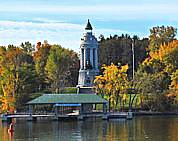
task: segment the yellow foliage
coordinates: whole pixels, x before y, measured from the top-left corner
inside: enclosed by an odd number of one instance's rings
[[[122,100],[125,101],[127,99],[127,95],[125,94],[124,93]]]
[[[129,87],[129,84],[126,72],[127,72],[128,68],[128,65],[126,65],[119,67],[115,66],[113,63],[109,66],[103,65],[102,69],[104,69],[103,75],[97,76],[96,77],[94,81],[95,85],[95,86],[97,93],[102,93],[109,96],[107,96],[107,97],[110,102],[111,102],[111,106],[115,107],[116,103],[116,99],[119,97],[123,98],[125,101],[126,97],[127,96],[123,95],[128,87]]]
[[[143,61],[143,63],[142,64],[147,66],[151,64],[153,59],[154,58],[149,58],[151,57],[147,58]]]
[[[160,72],[156,75],[164,74],[162,73],[168,73],[166,74],[171,75],[171,82],[172,80],[170,87],[169,87],[171,90],[172,92],[172,89],[176,90],[176,94],[178,91],[178,77],[177,79],[178,73],[176,69],[176,73],[175,70],[176,68],[177,70],[177,64],[178,54],[177,56],[178,50],[178,40],[175,40],[167,44],[160,45],[160,46],[157,51],[152,51],[148,54],[150,55],[148,59],[147,57],[143,63],[143,65],[152,67],[152,65],[156,62],[157,67],[159,64],[162,67]]]
[[[172,52],[176,49],[178,49],[178,40],[175,40],[171,42],[167,45],[165,45],[165,44],[160,46],[159,50],[155,52],[150,52],[150,54],[151,58],[158,59],[161,61],[163,61],[164,57]]]
[[[127,72],[128,68],[128,64],[126,65],[121,67],[121,72]]]
[[[151,51],[149,54],[150,56],[144,60],[142,64],[144,65],[148,65],[153,64],[151,63],[155,60],[159,60],[161,62],[165,62],[165,57],[173,52],[178,50],[178,40],[175,40],[171,42],[167,45],[165,44],[160,46],[158,50],[156,51]]]
[[[1,110],[3,112],[8,112],[13,113],[15,109],[14,104],[15,100],[14,87],[14,83],[13,79],[14,81],[13,75],[9,74],[5,77],[7,78],[3,81],[0,81],[0,85],[2,90],[2,96],[0,98],[0,102],[2,103],[0,111]]]
[[[172,71],[174,67],[172,64],[167,64],[163,71],[169,73],[169,75]]]
[[[170,86],[170,90],[171,89],[177,90],[178,93],[178,69],[171,75],[171,79],[172,81]]]

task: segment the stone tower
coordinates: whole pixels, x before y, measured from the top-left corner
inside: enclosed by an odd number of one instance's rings
[[[99,74],[98,65],[98,43],[96,38],[92,33],[92,27],[89,20],[88,20],[87,24],[85,28],[85,33],[83,34],[83,38],[81,39],[80,50],[80,68],[79,73],[78,86],[81,87],[92,87],[93,85],[93,81],[95,78],[95,76]]]

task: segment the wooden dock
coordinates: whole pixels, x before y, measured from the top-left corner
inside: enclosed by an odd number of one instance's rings
[[[71,119],[77,119],[82,120],[86,118],[101,118],[105,120],[107,120],[115,118],[124,118],[128,119],[128,112],[115,112],[111,113],[105,113],[107,114],[99,113],[86,113],[82,114],[76,113],[71,113],[63,115],[47,114],[19,114],[3,115],[1,116],[1,120],[4,121],[11,122],[13,118],[25,118],[29,121],[37,120],[37,118],[50,118],[54,120]]]
[[[51,117],[55,116],[51,114],[46,114],[42,115],[38,114],[31,115],[27,114],[21,115],[22,114],[17,115],[19,114],[15,114],[11,115],[7,115],[7,118],[27,118],[31,116],[34,117]]]
[[[108,118],[126,118],[127,116],[127,112],[112,112],[114,113],[109,113],[108,116]]]
[[[12,119],[16,118],[14,119],[19,118],[26,118],[28,120],[36,120],[37,118],[50,117],[54,117],[54,115],[52,114],[43,114],[45,115],[39,114],[32,114],[34,115],[26,114],[10,114],[8,115],[1,115],[1,117],[0,117],[2,122],[11,122],[12,120]]]

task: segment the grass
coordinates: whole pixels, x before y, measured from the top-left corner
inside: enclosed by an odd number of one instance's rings
[[[66,94],[67,94],[71,93],[69,94],[73,93],[77,93],[77,88],[75,87],[66,87],[60,92]]]
[[[139,109],[140,108],[140,104],[139,100],[140,96],[141,95],[137,94],[134,100],[132,107],[134,109]],[[129,98],[128,98],[124,106],[124,110],[128,110],[129,108]],[[123,107],[122,108],[122,104],[121,107],[119,101],[118,104],[116,108],[114,109],[120,111]],[[96,109],[98,110],[102,110],[102,105],[97,105]],[[131,95],[132,97],[133,100],[134,95]],[[136,100],[137,98],[137,102]]]

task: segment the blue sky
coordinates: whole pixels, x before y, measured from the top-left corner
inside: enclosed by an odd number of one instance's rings
[[[126,33],[130,34],[131,36],[136,35],[143,37],[149,37],[149,29],[154,26],[171,25],[177,28],[178,26],[178,0],[109,0],[50,0],[4,0],[0,0],[0,45],[4,45],[13,44],[18,45],[22,42],[29,41],[34,44],[39,41],[43,42],[45,40],[52,44],[60,44],[64,47],[72,49],[78,51],[80,40],[84,31],[84,28],[89,18],[94,28],[94,32],[97,38],[101,33],[106,37],[110,35]]]

